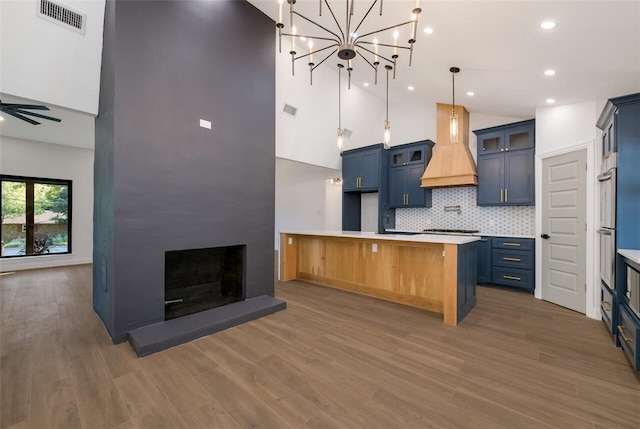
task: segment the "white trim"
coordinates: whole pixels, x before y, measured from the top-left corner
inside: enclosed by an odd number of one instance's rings
[[[597,260],[598,256],[595,233],[596,229],[596,191],[597,185],[595,163],[595,140],[566,148],[546,153],[536,153],[535,168],[536,183],[535,198],[536,211],[535,216],[536,242],[537,240],[535,270],[536,274],[535,297],[542,300],[542,256],[538,238],[542,232],[542,197],[541,193],[542,171],[542,160],[549,158],[586,149],[587,169],[586,175],[587,179],[586,188],[586,221],[587,225],[586,238],[586,265],[585,269],[586,291],[586,316],[595,319],[601,320],[600,307],[600,298],[599,277]]]

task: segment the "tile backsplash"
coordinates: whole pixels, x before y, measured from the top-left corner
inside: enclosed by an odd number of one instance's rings
[[[535,207],[529,206],[479,207],[476,203],[477,187],[463,187],[459,188],[438,188],[432,190],[432,208],[418,208],[396,209],[396,229],[413,231],[431,228],[479,230],[483,234],[525,235],[533,236],[535,232]],[[460,213],[453,211],[445,211],[446,206],[460,206]]]

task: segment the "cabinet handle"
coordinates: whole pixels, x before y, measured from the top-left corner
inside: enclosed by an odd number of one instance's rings
[[[519,258],[505,257],[501,258],[506,261],[512,261],[519,262],[522,260]]]
[[[602,305],[603,310],[607,311],[611,311],[611,307],[610,307],[608,302],[604,301],[606,302],[601,302],[601,307]]]
[[[519,243],[513,243],[507,242],[503,242],[502,245],[504,246],[508,246],[519,247],[522,245]]]
[[[506,275],[503,275],[503,278],[506,279],[519,281],[523,280],[519,277]]]
[[[633,342],[633,339],[629,338],[627,338],[624,334],[624,326],[620,325],[617,326],[619,332],[621,336],[625,342],[629,343]]]
[[[502,187],[500,190],[500,202],[503,202],[503,193],[504,191]]]
[[[409,194],[406,194],[406,205],[409,205]]]
[[[505,188],[505,202],[508,202],[508,188]]]

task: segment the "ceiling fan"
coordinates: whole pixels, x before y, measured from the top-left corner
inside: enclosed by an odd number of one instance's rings
[[[18,104],[2,103],[0,100],[0,111],[3,112],[34,125],[39,125],[39,122],[24,115],[34,116],[34,117],[57,122],[61,122],[61,119],[56,118],[28,111],[29,110],[50,110],[49,108],[43,105]]]

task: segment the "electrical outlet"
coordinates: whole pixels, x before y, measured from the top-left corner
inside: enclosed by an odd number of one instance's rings
[[[211,129],[211,123],[212,122],[201,119],[200,120],[200,127],[206,128],[207,129]]]
[[[288,243],[290,246],[293,242],[293,239],[294,238],[290,237],[288,239]]]
[[[376,243],[373,243],[372,246],[372,251],[373,253],[377,253],[378,249],[378,247]]]

